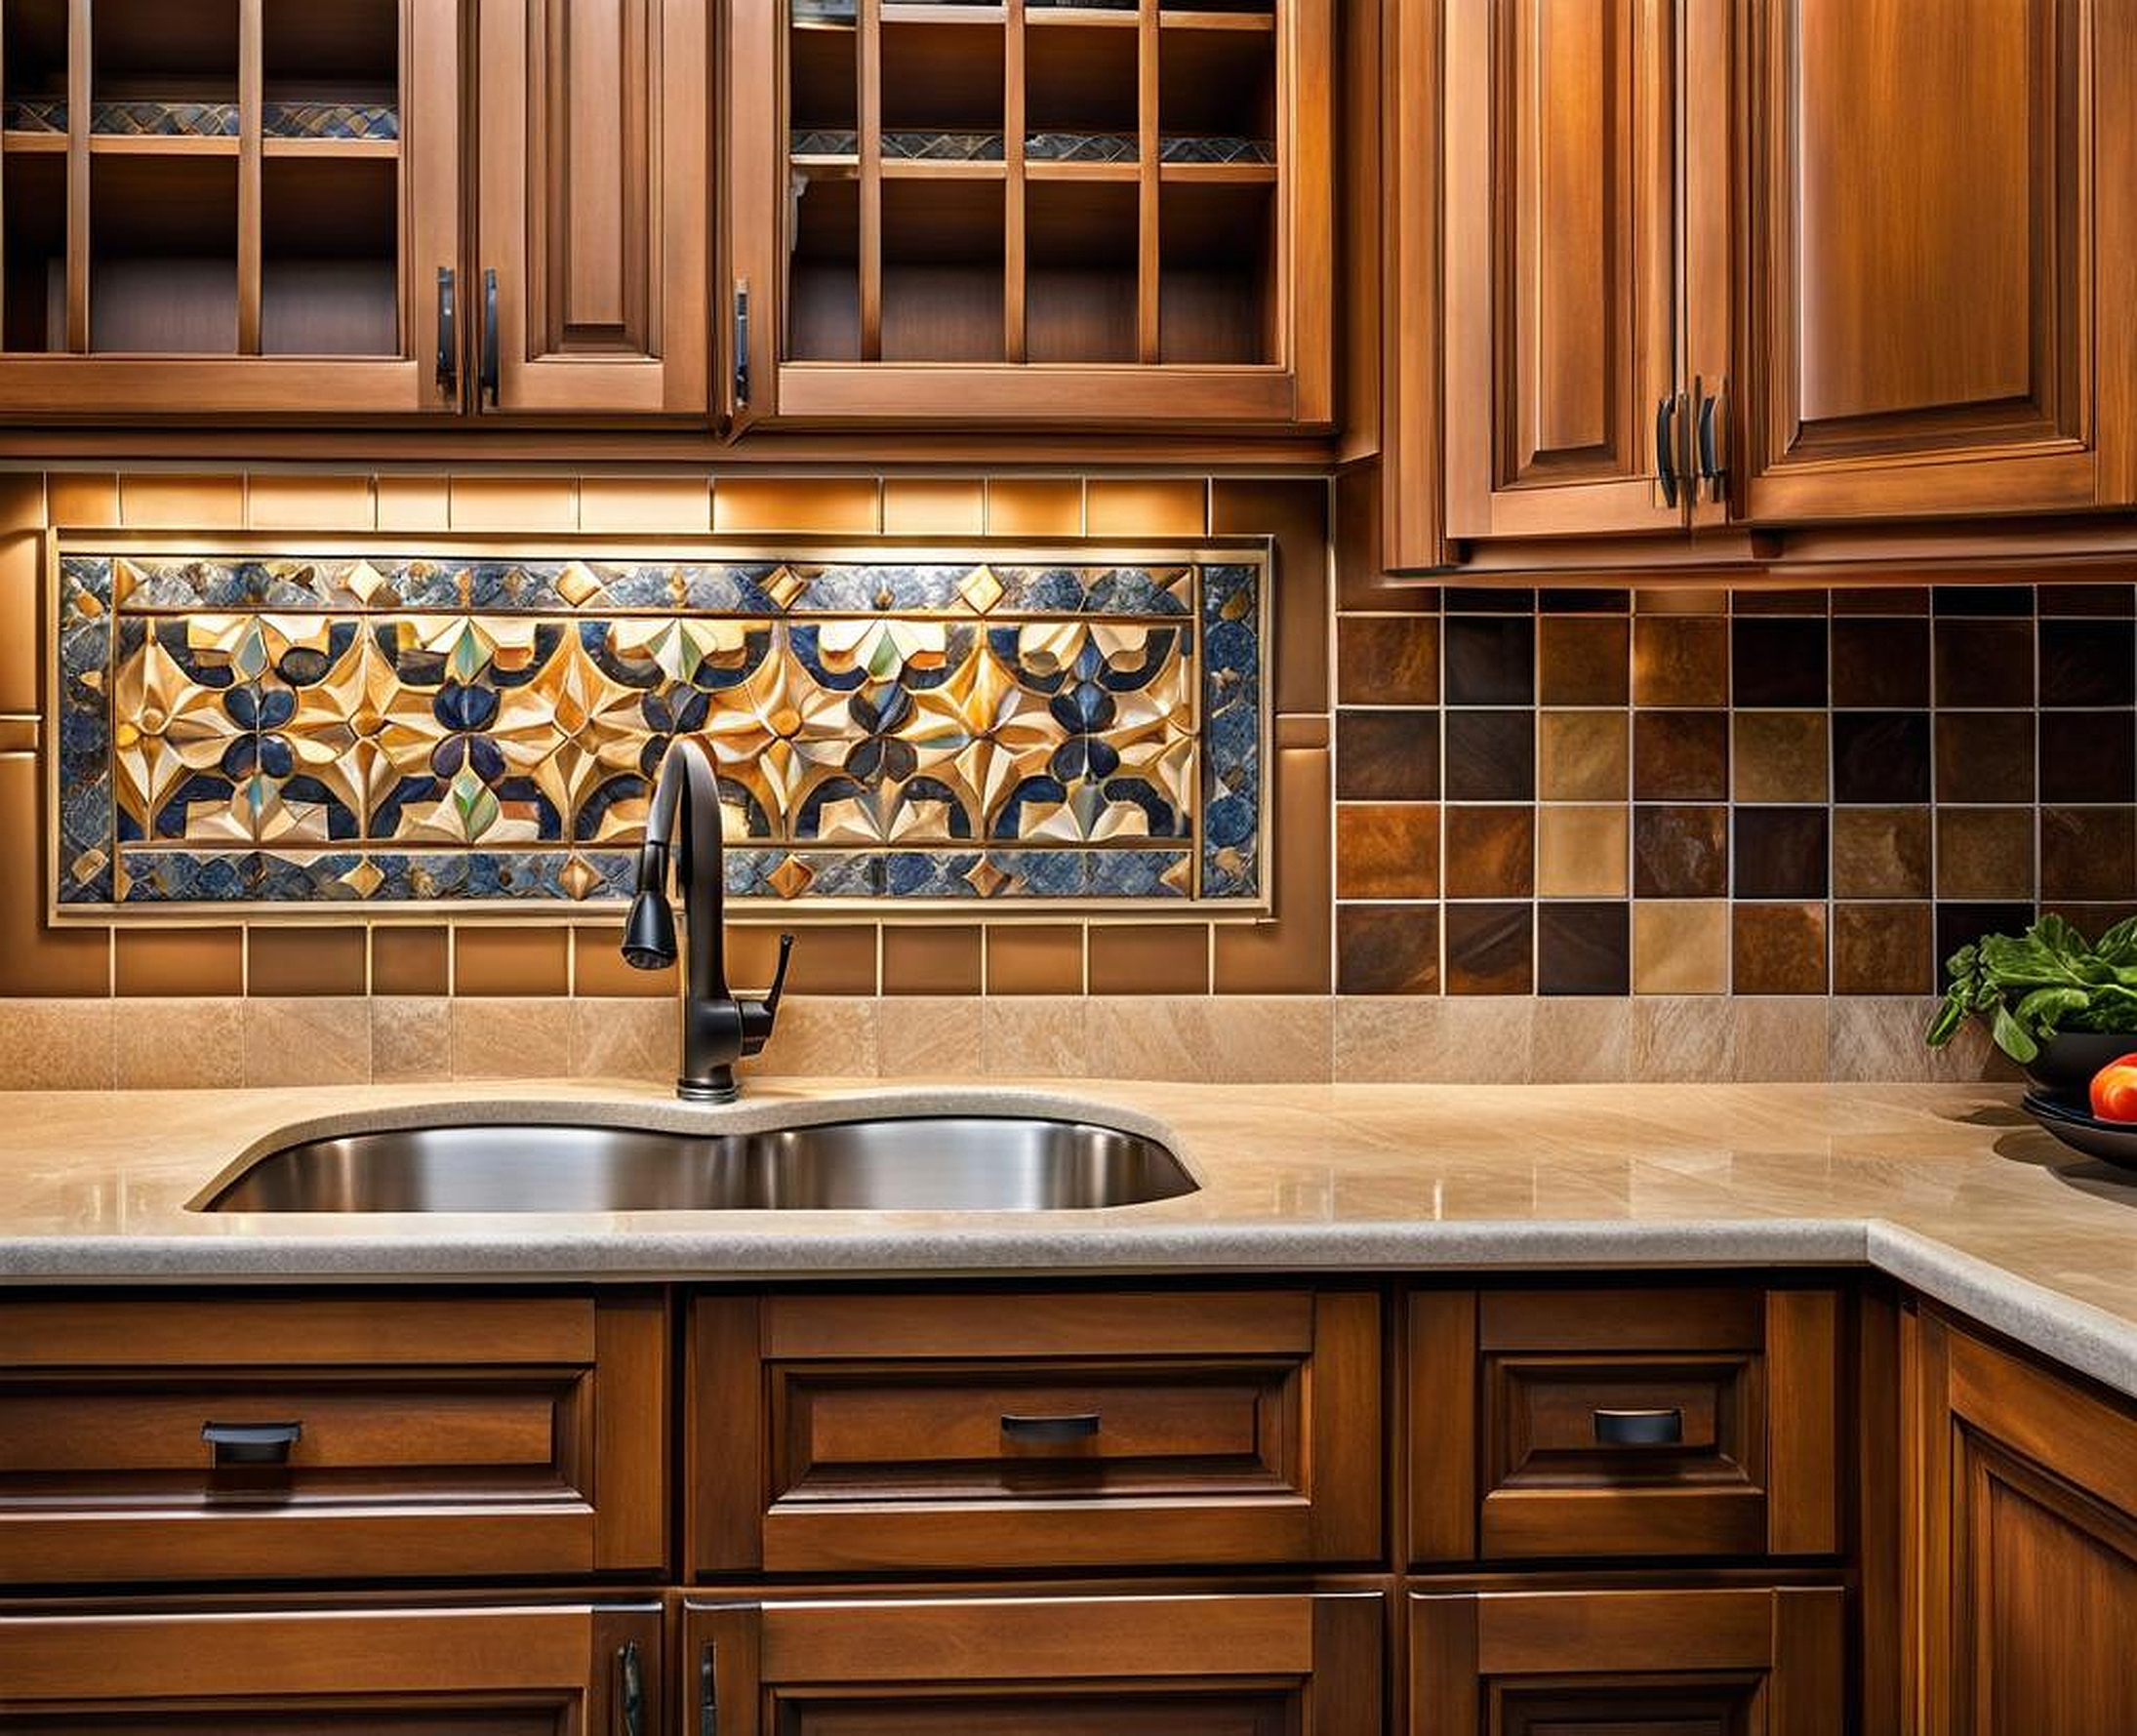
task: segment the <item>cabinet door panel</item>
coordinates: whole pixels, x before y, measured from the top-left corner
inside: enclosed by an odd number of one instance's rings
[[[705,7],[670,0],[485,0],[481,4],[479,271],[498,274],[496,409],[597,414],[706,413],[710,192],[706,149],[708,68]],[[487,287],[479,276],[470,293],[481,303]]]
[[[1449,534],[1477,537],[1673,528],[1683,514],[1657,487],[1657,409],[1674,394],[1674,20],[1667,0],[1500,0],[1446,7],[1445,359]]]
[[[1755,518],[2064,509],[2109,502],[2119,492],[2100,468],[2101,417],[2126,415],[2127,403],[2095,369],[2095,133],[2121,123],[2095,118],[2128,77],[2095,50],[2093,18],[2121,0],[2045,0],[2030,6],[1980,0],[1770,0],[1749,93],[1753,140],[1754,372],[1747,513]]]

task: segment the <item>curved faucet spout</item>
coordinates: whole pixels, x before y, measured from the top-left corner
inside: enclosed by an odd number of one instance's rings
[[[761,1051],[773,1032],[794,936],[783,935],[775,980],[763,1001],[736,998],[727,984],[724,949],[724,836],[717,769],[708,747],[698,738],[678,737],[670,744],[656,780],[621,950],[627,963],[638,969],[661,969],[676,962],[675,924],[666,887],[671,858],[684,905],[684,970],[682,1015],[682,1064],[677,1084],[678,1096],[695,1101],[729,1102],[739,1093],[733,1064]]]

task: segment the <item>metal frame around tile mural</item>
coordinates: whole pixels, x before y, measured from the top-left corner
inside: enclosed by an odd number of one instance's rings
[[[576,913],[628,894],[653,764],[674,734],[704,733],[722,764],[730,899],[806,920],[897,908],[901,915],[1265,917],[1271,911],[1270,629],[1272,554],[1269,539],[1208,539],[1171,547],[918,540],[880,545],[544,538],[536,551],[457,538],[80,535],[48,543],[48,910],[55,921],[179,923],[244,915],[375,921]]]

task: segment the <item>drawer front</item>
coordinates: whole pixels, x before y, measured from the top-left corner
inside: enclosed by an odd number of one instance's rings
[[[275,1297],[19,1303],[0,1312],[0,1582],[13,1584],[543,1574],[656,1570],[664,1565],[665,1305],[658,1295],[456,1299]]]
[[[1177,1564],[1365,1559],[1380,1548],[1378,1303],[1368,1292],[1146,1295],[824,1296],[701,1299],[693,1312],[691,1502],[698,1571]]]
[[[575,1605],[517,1608],[397,1608],[141,1615],[0,1616],[0,1736],[640,1736],[658,1730],[665,1690],[659,1605]]]
[[[696,1727],[729,1736],[937,1736],[949,1728],[977,1736],[1375,1736],[1380,1727],[1383,1600],[1377,1593],[1321,1595],[843,1601],[686,1607],[685,1645],[699,1699]]]
[[[1816,1554],[1837,1551],[1838,1297],[1831,1291],[1746,1288],[1593,1289],[1421,1294],[1411,1304],[1412,1554],[1417,1559]]]

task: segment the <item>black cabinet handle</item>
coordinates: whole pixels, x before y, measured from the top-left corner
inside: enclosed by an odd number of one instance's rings
[[[1026,1415],[1004,1414],[1000,1420],[1001,1434],[1008,1440],[1030,1443],[1061,1443],[1092,1438],[1100,1433],[1101,1418],[1098,1412],[1062,1415]]]
[[[1717,421],[1723,402],[1723,393],[1708,395],[1701,391],[1696,419],[1696,438],[1700,477],[1708,486],[1710,499],[1717,503],[1723,500],[1726,488],[1726,468],[1719,457],[1717,427]]]
[[[642,1675],[637,1643],[629,1640],[621,1647],[617,1657],[617,1679],[621,1736],[644,1736],[644,1708]]]
[[[286,1465],[302,1433],[302,1423],[227,1424],[209,1422],[201,1430],[201,1439],[210,1445],[216,1468],[238,1465]]]
[[[716,1644],[708,1641],[704,1647],[701,1662],[700,1736],[718,1736],[718,1714],[716,1684]]]
[[[1681,1444],[1683,1436],[1681,1410],[1673,1409],[1627,1410],[1598,1409],[1592,1413],[1595,1438],[1600,1445],[1622,1446]]]
[[[750,390],[749,333],[749,286],[746,279],[736,284],[734,303],[733,333],[733,398],[737,410],[748,407]]]
[[[1679,401],[1678,394],[1670,394],[1658,401],[1655,422],[1655,454],[1659,483],[1666,505],[1675,507],[1678,498],[1678,481],[1674,458],[1673,424]]]
[[[449,397],[457,392],[458,365],[456,273],[452,267],[439,267],[437,275],[437,323],[436,383],[440,393]]]
[[[495,268],[486,268],[484,272],[484,311],[480,394],[494,408],[499,402],[499,358],[498,277]]]

